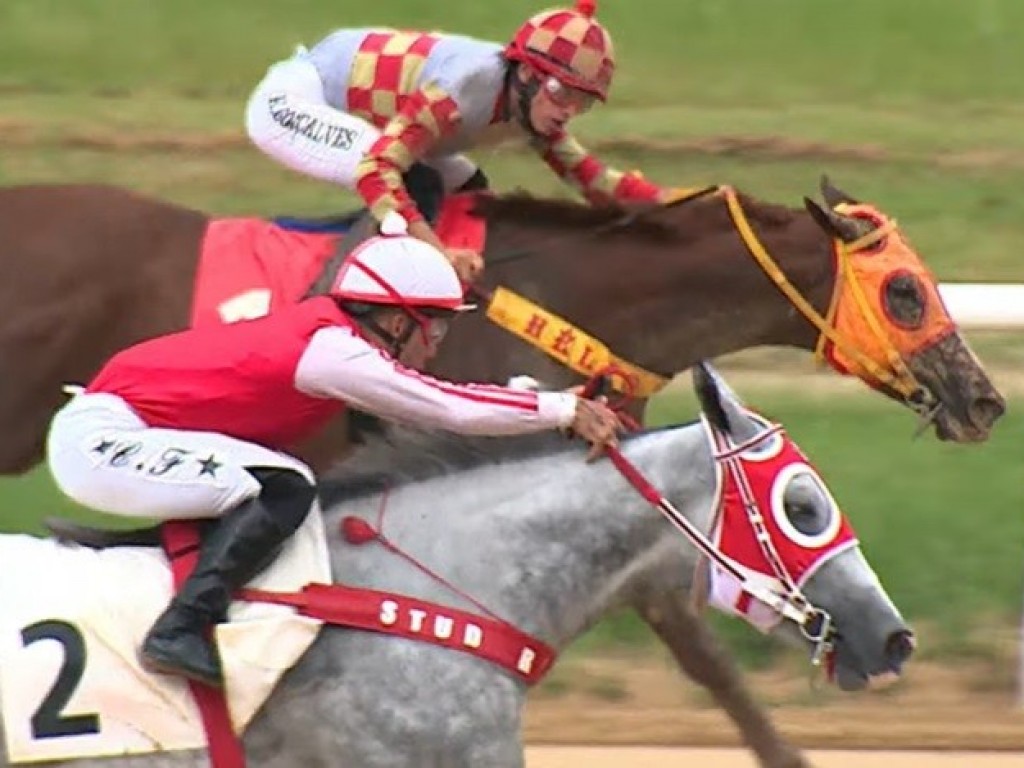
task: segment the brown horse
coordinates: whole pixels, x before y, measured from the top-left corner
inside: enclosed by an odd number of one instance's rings
[[[488,225],[488,279],[524,294],[607,343],[616,353],[645,368],[669,376],[700,360],[760,345],[780,345],[815,350],[819,335],[750,256],[751,242],[737,235],[737,220],[719,195],[630,217],[617,210],[591,210],[571,203],[513,198],[484,201],[479,208]],[[41,458],[44,432],[52,412],[60,405],[62,382],[87,380],[108,355],[136,340],[182,328],[188,323],[198,256],[210,219],[204,214],[109,187],[41,187],[0,190],[0,237],[8,279],[0,285],[5,314],[0,330],[0,472],[24,471]],[[897,390],[869,373],[892,363],[883,353],[894,347],[925,395],[899,398],[929,413],[941,438],[963,441],[985,439],[1005,405],[963,340],[948,321],[932,281],[912,252],[888,253],[901,239],[878,218],[835,212],[856,202],[825,185],[826,209],[808,200],[806,210],[772,206],[741,195],[737,202],[756,232],[755,238],[816,313],[838,323],[844,310],[829,307],[839,281],[836,243],[858,243],[875,231],[885,236],[859,250],[879,264],[895,263],[873,293],[880,304],[876,309],[893,342],[879,352],[860,342],[864,334],[848,333],[876,364],[863,371],[854,358],[829,357],[891,395]],[[733,665],[683,604],[654,597],[646,622],[667,642],[686,673],[709,689],[736,722],[764,765],[776,768],[803,764],[752,699]],[[535,349],[478,318],[456,324],[434,371],[458,379],[499,379],[527,372],[551,385],[574,381],[574,376]]]
[[[183,328],[188,323],[199,253],[211,218],[200,212],[106,186],[32,186],[0,189],[0,240],[6,280],[0,283],[0,420],[5,438],[0,446],[0,474],[23,473],[41,460],[48,421],[62,401],[61,383],[87,380],[110,355],[137,340]],[[592,209],[566,202],[498,197],[480,206],[488,226],[489,279],[531,297],[607,343],[613,350],[648,369],[671,375],[702,359],[761,345],[781,345],[814,350],[820,335],[767,280],[737,236],[735,222],[719,197],[698,200],[621,222],[621,211]],[[912,253],[892,263],[888,283],[874,287],[882,294],[879,313],[889,327],[908,336],[901,352],[914,376],[930,394],[939,438],[961,441],[983,440],[1005,406],[972,353],[950,323],[940,324],[941,334],[907,333],[928,314],[948,319],[928,274],[915,277]],[[783,208],[740,197],[742,207],[788,279],[820,314],[826,314],[838,282],[832,251],[834,238],[854,241],[879,222],[836,214],[833,208],[853,200],[824,184],[828,209],[807,201],[807,211]],[[517,373],[531,373],[554,385],[574,380],[559,364],[478,317],[460,324],[433,370],[457,379],[502,379]],[[875,386],[893,395],[891,387],[865,376]],[[522,258],[501,259],[512,251]]]

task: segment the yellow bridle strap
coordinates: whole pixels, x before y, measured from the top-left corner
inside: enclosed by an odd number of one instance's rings
[[[673,187],[666,190],[661,202],[664,207],[670,207],[703,196],[720,191],[721,187],[718,185],[710,185],[702,187]]]
[[[644,369],[613,354],[606,345],[577,328],[567,321],[506,288],[497,287],[488,303],[486,313],[488,319],[582,375],[592,376],[603,370],[614,369],[622,372],[622,376],[611,376],[611,383],[620,393],[639,398],[648,398],[664,388],[670,379]]]
[[[892,219],[853,242],[847,244],[837,243],[837,256],[841,266],[844,278],[849,286],[856,305],[871,331],[884,350],[891,369],[900,380],[912,382],[916,386],[916,380],[901,356],[892,344],[888,335],[882,327],[876,314],[872,309],[865,295],[863,285],[855,276],[850,255],[874,245],[895,230],[897,226],[896,220]],[[906,396],[907,392],[897,390]]]
[[[856,359],[878,382],[886,384],[907,398],[920,387],[879,323],[877,318],[866,301],[861,287],[852,270],[850,254],[875,243],[894,229],[895,223],[891,222],[850,244],[834,242],[840,263],[840,270],[828,319],[822,316],[800,293],[792,284],[763,246],[752,229],[733,188],[725,186],[724,191],[732,219],[745,245],[764,271],[791,303],[820,333],[815,355],[820,358],[826,338],[852,358]],[[886,351],[886,358],[893,370],[887,370],[866,355],[852,342],[839,333],[832,324],[835,309],[840,291],[840,278],[848,282],[858,307]]]

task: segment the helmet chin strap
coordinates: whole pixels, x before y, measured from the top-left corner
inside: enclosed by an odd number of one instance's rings
[[[394,355],[396,358],[400,357],[406,346],[419,325],[419,322],[410,313],[406,312],[405,316],[407,317],[408,321],[404,330],[395,341]]]
[[[518,110],[516,118],[522,127],[533,137],[541,138],[542,134],[535,129],[530,119],[531,107],[534,99],[541,87],[541,82],[534,72],[525,82],[519,76],[521,64],[514,63],[509,66],[507,77],[510,88],[515,97]]]
[[[402,333],[397,336],[384,328],[375,320],[368,318],[362,320],[363,324],[383,340],[390,355],[398,360],[416,329],[417,321],[410,314],[404,313],[409,321]]]

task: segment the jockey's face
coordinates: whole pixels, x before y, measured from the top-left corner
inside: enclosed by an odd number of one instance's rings
[[[447,331],[449,321],[439,318],[424,318],[425,327],[407,315],[401,315],[401,320],[405,321],[401,330],[397,336],[402,337],[407,331],[410,324],[413,326],[411,335],[399,354],[398,359],[400,363],[415,370],[423,370],[426,366],[437,354],[439,346]]]
[[[536,78],[540,85],[530,102],[529,113],[529,121],[534,130],[541,135],[548,136],[556,134],[563,130],[570,120],[592,108],[595,98],[590,94],[562,83],[556,78],[527,68],[521,68],[519,74],[521,78]]]

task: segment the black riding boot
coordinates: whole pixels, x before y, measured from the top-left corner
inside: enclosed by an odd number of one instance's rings
[[[444,187],[442,177],[438,171],[422,163],[415,163],[403,175],[403,183],[420,212],[428,223],[435,224],[439,215],[444,196]]]
[[[164,613],[157,619],[144,641],[141,651],[142,666],[151,671],[184,676],[218,688],[223,684],[220,661],[211,633],[214,624],[224,620],[234,592],[252,579],[275,558],[283,544],[297,529],[309,511],[315,490],[294,471],[257,470],[252,472],[262,481],[261,473],[265,473],[264,492],[233,510],[218,521],[201,543],[196,567]]]

